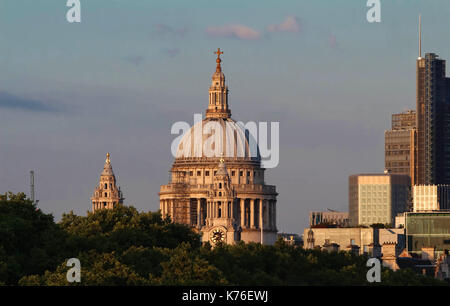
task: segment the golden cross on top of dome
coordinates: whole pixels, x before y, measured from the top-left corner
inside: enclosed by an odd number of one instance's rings
[[[220,48],[218,48],[217,51],[214,52],[215,55],[216,53],[219,60],[220,60],[220,55],[223,54],[223,51],[220,50]]]
[[[110,153],[107,153],[106,156],[106,163],[108,163],[109,165],[110,161]]]
[[[214,52],[214,54],[217,54],[217,58],[216,60],[217,66],[216,70],[219,71],[221,71],[221,65],[220,67],[221,60],[220,55],[223,54],[223,51],[220,50],[220,48],[218,48],[217,51]]]

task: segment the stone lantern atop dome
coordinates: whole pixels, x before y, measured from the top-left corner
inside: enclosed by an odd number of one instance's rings
[[[211,85],[209,89],[209,102],[208,107],[206,111],[206,118],[231,118],[231,112],[228,106],[228,88],[225,83],[225,77],[221,67],[221,61],[220,55],[224,53],[218,48],[216,52],[217,56],[216,63],[217,63],[216,70],[212,77],[212,81]]]

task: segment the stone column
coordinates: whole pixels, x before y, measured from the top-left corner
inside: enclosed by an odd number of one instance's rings
[[[265,207],[264,218],[264,224],[266,224],[266,227],[268,230],[269,226],[269,209],[270,201],[267,201],[264,206]]]
[[[272,229],[275,230],[276,228],[275,212],[275,201],[272,201],[272,212],[271,210],[272,214],[271,216],[272,218]]]
[[[254,219],[255,221],[255,209],[254,204],[255,200],[254,199],[250,199],[250,228],[255,228]]]
[[[169,200],[166,199],[165,201],[166,209],[166,218],[170,216],[170,212],[171,213]]]
[[[277,201],[275,199],[273,202],[273,230],[276,230],[277,229],[276,222],[276,205]]]
[[[273,201],[272,204],[272,229],[275,230],[276,228],[275,212],[275,201]]]
[[[207,226],[209,226],[208,223],[208,218],[210,218],[210,203],[208,199],[206,199],[206,220],[205,222]]]
[[[170,214],[170,211],[169,200],[165,199],[167,200],[164,200],[165,208],[166,219]]]
[[[263,228],[264,230],[265,226],[263,216],[263,208],[264,202],[267,200],[261,199],[260,198],[259,205],[259,220],[260,224],[259,225],[260,229]]]
[[[208,205],[209,209],[209,211],[208,218],[212,218],[213,216],[213,212],[212,201],[209,201]]]
[[[197,226],[200,230],[201,226],[201,198],[197,198]]]
[[[241,212],[240,217],[241,218],[240,223],[242,228],[245,228],[245,199],[241,198],[240,199],[240,208]]]
[[[173,199],[170,200],[171,210],[171,217],[173,223],[175,220],[175,200]]]

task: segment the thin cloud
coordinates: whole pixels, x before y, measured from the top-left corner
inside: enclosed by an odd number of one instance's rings
[[[136,66],[140,66],[145,60],[146,59],[142,56],[138,55],[139,56],[128,56],[124,58],[124,60]]]
[[[289,32],[296,33],[301,31],[301,26],[299,18],[298,18],[294,16],[287,16],[283,23],[282,23],[278,25],[269,25],[266,29],[270,32]]]
[[[207,34],[213,37],[224,37],[235,38],[245,40],[255,40],[260,38],[261,34],[257,31],[249,27],[242,25],[232,24],[228,25],[213,27],[208,27],[206,30]]]
[[[172,36],[183,37],[188,33],[188,29],[185,27],[179,28],[175,28],[171,26],[164,24],[156,24],[155,27],[155,33],[160,36]]]
[[[28,111],[33,112],[57,112],[61,111],[61,109],[38,100],[29,99],[23,98],[10,94],[6,92],[2,91],[0,94],[0,108],[12,109]]]
[[[164,54],[171,58],[173,58],[179,54],[180,53],[180,49],[178,48],[165,48],[167,49],[163,49],[162,52]]]

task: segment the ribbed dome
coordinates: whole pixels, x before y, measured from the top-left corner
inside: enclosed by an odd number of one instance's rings
[[[176,154],[176,158],[211,158],[216,159],[222,157],[226,159],[233,158],[243,158],[255,160],[260,160],[259,151],[256,140],[250,133],[246,131],[243,125],[230,118],[206,118],[200,122],[196,123],[180,140]]]

